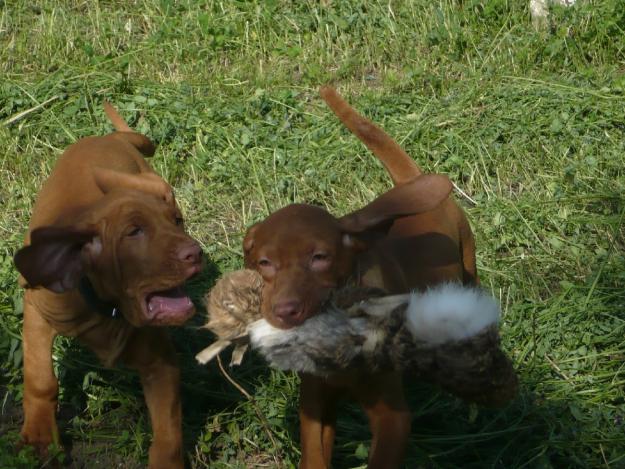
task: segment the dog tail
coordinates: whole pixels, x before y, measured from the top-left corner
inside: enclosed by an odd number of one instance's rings
[[[357,113],[337,92],[333,87],[325,86],[320,89],[320,95],[345,126],[367,146],[384,165],[395,185],[400,185],[422,174],[421,170],[410,156],[384,131],[369,120]]]
[[[115,134],[116,138],[120,138],[130,143],[134,146],[146,157],[150,157],[154,155],[156,148],[154,144],[145,136],[134,131],[126,122],[112,105],[108,101],[104,101],[103,104],[104,110],[111,121],[116,131],[121,133]]]
[[[103,104],[104,110],[107,115],[111,121],[114,127],[117,131],[124,132],[134,132],[128,125],[126,122],[112,105],[108,101],[104,101]]]

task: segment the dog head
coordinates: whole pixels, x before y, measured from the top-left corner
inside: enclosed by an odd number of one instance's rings
[[[285,329],[297,326],[316,313],[333,288],[340,286],[352,272],[356,255],[369,247],[376,234],[385,233],[397,218],[412,215],[433,209],[449,196],[452,186],[448,178],[441,175],[424,175],[390,190],[363,208],[341,218],[335,218],[322,208],[301,204],[293,204],[276,211],[264,220],[249,228],[243,242],[245,267],[257,270],[262,276],[264,281],[261,309],[264,318],[274,326]]]
[[[195,312],[193,304],[182,288],[185,281],[201,270],[201,249],[197,242],[185,233],[182,215],[171,198],[126,188],[117,188],[106,192],[100,200],[78,214],[72,214],[72,225],[61,222],[52,226],[41,227],[32,231],[29,244],[15,254],[15,265],[30,287],[43,287],[57,293],[63,293],[77,288],[82,278],[87,277],[100,298],[118,305],[126,320],[135,326],[181,324]]]

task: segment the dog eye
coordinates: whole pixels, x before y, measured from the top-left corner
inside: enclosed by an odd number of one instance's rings
[[[176,217],[175,220],[175,224],[178,226],[183,226],[184,222],[183,218],[181,217]]]
[[[316,271],[324,271],[330,267],[331,262],[330,255],[324,252],[318,252],[313,254],[310,261],[310,266],[311,270]]]
[[[315,253],[312,257],[312,261],[314,262],[318,262],[329,261],[330,257],[327,253]]]
[[[263,258],[258,261],[258,266],[263,267],[269,267],[271,266],[271,262],[269,259]]]
[[[130,228],[126,235],[128,237],[136,237],[140,236],[144,234],[144,231],[142,227],[135,226],[135,227]]]

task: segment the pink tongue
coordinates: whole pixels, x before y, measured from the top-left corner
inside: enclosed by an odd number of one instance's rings
[[[156,293],[150,296],[148,303],[148,312],[151,317],[175,316],[187,313],[193,306],[190,299],[180,288],[162,292]]]

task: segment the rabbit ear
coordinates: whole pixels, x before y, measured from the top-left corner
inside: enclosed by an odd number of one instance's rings
[[[156,195],[161,197],[169,204],[175,205],[175,200],[172,188],[161,178],[156,173],[144,172],[136,174],[125,173],[105,168],[95,167],[93,173],[96,183],[102,192],[106,193],[116,188],[120,188],[131,189]]]
[[[377,228],[385,224],[389,226],[395,219],[432,210],[447,198],[453,187],[450,180],[446,176],[434,174],[420,176],[407,183],[394,187],[361,209],[340,218],[339,223],[344,232],[352,234],[359,234]]]

